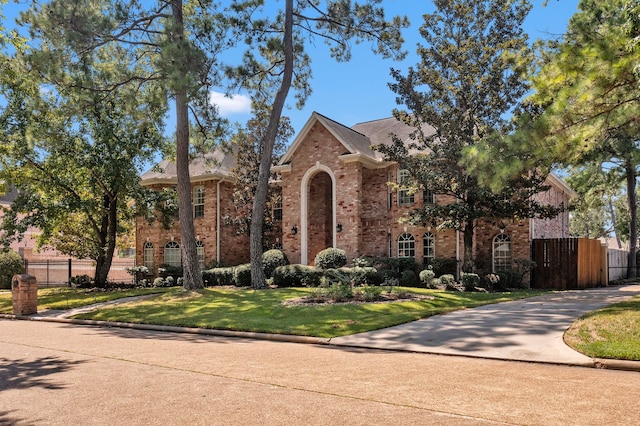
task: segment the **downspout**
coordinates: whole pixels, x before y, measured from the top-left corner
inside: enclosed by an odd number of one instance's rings
[[[219,266],[221,259],[220,252],[221,254],[221,234],[220,236],[221,228],[221,216],[220,201],[221,199],[220,194],[220,190],[222,181],[221,179],[217,181],[216,202],[216,261]]]

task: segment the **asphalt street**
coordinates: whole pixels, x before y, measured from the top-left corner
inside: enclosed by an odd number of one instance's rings
[[[62,323],[1,319],[0,324],[0,425],[388,425],[481,425],[504,424],[531,425],[635,425],[640,417],[640,373],[568,366],[324,345],[316,345],[105,327],[93,327]]]

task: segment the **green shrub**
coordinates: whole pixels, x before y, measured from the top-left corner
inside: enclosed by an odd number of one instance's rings
[[[330,299],[336,302],[342,302],[350,300],[353,298],[353,294],[352,287],[347,283],[338,281],[334,282],[330,282],[324,292],[325,296]]]
[[[163,264],[158,270],[158,274],[163,278],[172,277],[175,282],[178,278],[183,276],[183,268],[181,267]]]
[[[315,258],[314,262],[316,267],[322,269],[333,269],[340,268],[346,265],[347,261],[346,255],[345,251],[340,249],[334,248],[326,248],[318,253]]]
[[[449,275],[455,275],[457,271],[457,267],[458,261],[454,258],[436,258],[424,266],[431,266],[433,271],[436,276]]]
[[[500,271],[496,273],[500,277],[499,281],[495,287],[497,291],[503,291],[505,290],[519,287],[521,283],[521,276],[517,273],[510,271]]]
[[[370,256],[360,256],[362,257],[355,258],[351,260],[352,267],[373,267],[375,263],[375,258],[374,258]]]
[[[426,288],[433,288],[433,281],[435,277],[435,273],[431,269],[427,269],[420,272],[419,277],[420,283]]]
[[[203,272],[203,280],[206,286],[217,286],[234,285],[234,268],[230,267],[223,267],[221,268],[213,268]]]
[[[450,274],[445,274],[441,276],[440,277],[440,283],[448,287],[453,285],[454,283],[455,285],[455,279],[454,275]]]
[[[402,273],[400,280],[400,285],[408,287],[417,287],[418,285],[418,278],[416,274],[413,270],[404,270]]]
[[[170,275],[164,279],[164,283],[166,287],[171,287],[176,285],[176,281],[174,277]]]
[[[379,286],[366,285],[359,288],[358,290],[362,297],[366,301],[375,301],[379,299],[381,294],[382,294],[383,288]]]
[[[12,279],[14,275],[22,274],[23,272],[24,261],[18,253],[12,250],[7,250],[0,252],[0,288],[9,289],[12,287]]]
[[[164,287],[165,285],[165,281],[162,277],[158,277],[154,279],[153,284],[154,287]]]
[[[70,279],[72,285],[78,288],[92,288],[94,283],[93,280],[90,276],[86,275],[78,275],[71,277],[71,281]]]
[[[465,291],[475,291],[475,288],[479,286],[480,282],[480,276],[474,273],[463,273],[461,279],[462,277],[462,283],[465,289]]]
[[[296,264],[290,265],[280,266],[275,269],[273,273],[273,283],[279,287],[299,287],[303,286],[312,287],[316,287],[320,284],[320,280],[323,272],[311,266]]]
[[[241,264],[243,265],[236,266],[233,273],[234,279],[233,281],[236,286],[241,287],[247,287],[251,286],[251,264]]]
[[[276,249],[272,249],[263,253],[262,257],[262,261],[264,273],[267,278],[271,278],[273,276],[273,272],[277,267],[282,266],[288,265],[289,261],[286,255],[283,251]]]

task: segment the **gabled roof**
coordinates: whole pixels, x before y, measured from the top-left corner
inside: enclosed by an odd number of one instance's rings
[[[218,149],[202,157],[199,157],[191,161],[189,167],[189,172],[192,182],[213,179],[223,179],[229,177],[236,164],[236,160],[233,153],[227,152]],[[156,184],[172,184],[177,182],[177,168],[174,162],[167,160],[163,160],[141,176],[142,185],[146,186]]]
[[[280,161],[279,166],[289,163],[294,153],[316,123],[323,125],[346,149],[346,154],[361,156],[365,161],[382,164],[384,163],[384,155],[372,149],[372,145],[392,145],[392,133],[408,144],[410,136],[414,129],[393,117],[386,118],[357,124],[350,128],[314,111],[310,118]],[[428,127],[426,132],[434,132],[434,128]]]

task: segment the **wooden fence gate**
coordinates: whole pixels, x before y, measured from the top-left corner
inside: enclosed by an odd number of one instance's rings
[[[607,272],[607,250],[600,241],[581,238],[566,238],[562,239],[536,239],[532,241],[532,259],[536,265],[532,272],[531,288],[548,288],[561,290],[572,289],[582,289],[608,285]]]

